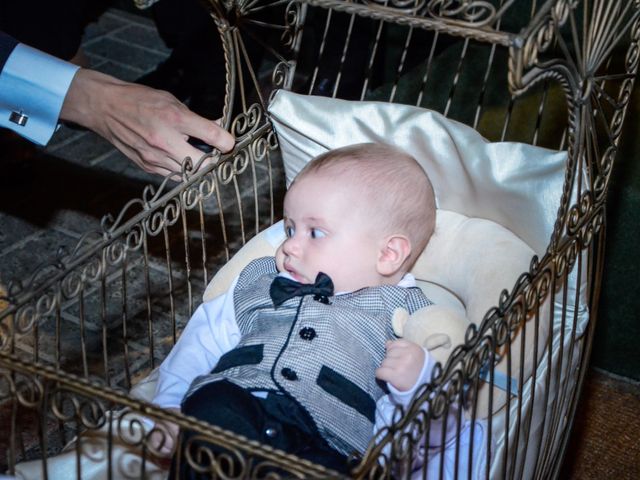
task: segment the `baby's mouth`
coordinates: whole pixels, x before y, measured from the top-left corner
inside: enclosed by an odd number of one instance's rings
[[[302,283],[307,283],[306,279],[297,272],[296,270],[285,264],[284,267],[288,274],[296,281]]]

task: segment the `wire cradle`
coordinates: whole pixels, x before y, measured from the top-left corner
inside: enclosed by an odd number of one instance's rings
[[[237,146],[228,156],[215,152],[183,164],[180,183],[167,179],[158,187],[149,186],[115,216],[105,215],[100,232],[87,232],[74,249],[24,280],[11,284],[0,312],[0,423],[5,432],[0,439],[0,467],[10,474],[21,473],[20,464],[34,460],[40,478],[55,478],[53,460],[65,453],[77,478],[91,478],[85,459],[94,455],[103,470],[102,478],[164,478],[166,467],[149,438],[168,420],[223,448],[222,453],[203,450],[187,461],[209,478],[339,477],[338,473],[191,418],[157,408],[135,390],[169,353],[212,277],[247,241],[280,218],[285,185],[279,142],[265,108],[276,89],[348,99],[402,103],[428,108],[471,126],[491,141],[516,141],[568,152],[556,222],[543,254],[531,258],[529,269],[493,300],[495,306],[467,330],[464,340],[396,422],[378,435],[365,454],[354,459],[350,476],[357,478],[426,477],[435,461],[437,478],[549,478],[558,475],[588,361],[597,313],[606,236],[605,217],[607,189],[640,56],[640,3],[636,0],[457,0],[294,0],[290,1],[210,0],[207,4],[218,27],[226,65],[226,97],[222,123],[236,135]],[[451,410],[457,412],[454,430],[483,418],[487,445],[482,471],[476,475],[460,466],[475,449],[453,441],[453,471],[446,471],[442,448],[430,456],[419,450],[436,422],[442,422]],[[501,395],[495,387],[495,367],[500,361],[520,387],[515,395]],[[481,397],[489,403],[486,411],[480,408]],[[142,417],[157,421],[153,428]],[[533,357],[529,371],[523,365]]]

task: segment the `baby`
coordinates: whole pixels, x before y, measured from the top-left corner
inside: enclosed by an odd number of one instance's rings
[[[408,271],[428,242],[435,226],[435,200],[430,180],[414,158],[392,146],[380,144],[361,144],[333,150],[314,159],[300,172],[288,190],[284,202],[284,222],[286,238],[274,256],[253,260],[241,273],[226,294],[198,307],[173,350],[162,364],[154,403],[167,408],[181,408],[184,413],[339,471],[347,472],[349,454],[364,452],[372,436],[377,402],[389,388],[391,395],[407,396],[427,378],[428,353],[416,344],[395,337],[390,319],[398,307],[411,312],[430,304]],[[183,452],[173,468],[188,476]]]

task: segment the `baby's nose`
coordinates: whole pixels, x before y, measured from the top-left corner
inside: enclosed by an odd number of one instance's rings
[[[293,236],[286,239],[283,245],[283,252],[287,255],[297,255],[300,250],[300,245],[298,240]]]

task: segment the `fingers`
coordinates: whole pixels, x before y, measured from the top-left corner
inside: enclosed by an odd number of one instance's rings
[[[172,132],[164,138],[164,144],[153,146],[139,136],[136,141],[123,142],[117,137],[112,137],[112,143],[123,153],[143,170],[149,173],[157,174],[165,176],[173,172],[172,180],[179,180],[182,169],[182,164],[187,157],[190,157],[194,166],[196,165],[204,153],[189,144],[182,135],[178,135],[176,132]],[[205,160],[201,166],[208,164],[211,160]],[[134,137],[133,133],[129,131],[129,137]],[[131,147],[135,144],[135,148]]]
[[[376,371],[376,377],[389,383],[399,390],[404,391],[409,390],[414,384],[422,368],[424,361],[424,351],[420,346],[414,343],[400,338],[399,340],[387,341],[386,346],[386,354],[380,366]]]
[[[164,155],[164,160],[160,162],[162,166],[168,167],[173,170],[180,172],[182,168],[183,163],[188,156],[191,160],[194,167],[205,153],[192,146],[185,140],[179,139],[177,144],[172,144],[170,148],[168,148],[166,152],[158,151],[153,152],[156,155]],[[209,163],[209,161],[205,161],[201,166],[201,167]]]
[[[391,368],[392,367],[385,366],[384,361],[377,370],[376,368],[375,376],[379,379],[391,383],[394,377],[395,369]]]
[[[235,140],[233,136],[219,125],[216,121],[208,120],[186,109],[181,126],[181,131],[191,137],[195,137],[216,148],[222,152],[226,153],[232,150],[235,144]]]
[[[217,123],[203,118],[192,112],[171,94],[140,85],[120,81],[112,77],[90,70],[81,70],[74,79],[61,113],[61,118],[90,128],[111,142],[129,158],[146,171],[152,173],[180,172],[184,159],[190,156],[195,165],[204,153],[188,143],[189,137],[195,137],[225,152],[232,150],[235,144],[234,138]]]
[[[160,136],[153,139],[147,139],[147,146],[149,150],[143,158],[146,163],[150,163],[179,172],[184,161],[189,156],[194,166],[198,163],[205,153],[189,143],[189,137],[194,137],[225,152],[230,151],[235,145],[234,138],[213,121],[206,120],[180,105],[179,121],[173,123],[167,118],[158,117],[156,121],[155,132],[161,132]],[[206,159],[200,167],[207,165],[212,160]],[[168,164],[169,161],[175,161],[175,165]]]
[[[405,357],[414,359],[423,355],[423,351],[421,347],[413,342],[403,339],[396,340],[390,340],[386,342],[386,359],[400,359]]]

